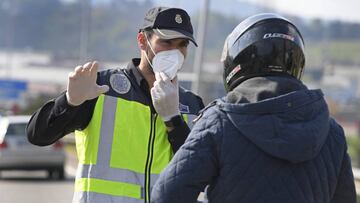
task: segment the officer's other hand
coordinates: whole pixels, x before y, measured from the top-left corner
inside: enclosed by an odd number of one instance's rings
[[[153,105],[156,111],[163,120],[164,121],[168,121],[173,117],[180,114],[179,109],[179,96],[178,83],[177,76],[172,80],[163,72],[155,72],[155,76],[156,80],[154,83],[153,87],[151,89],[151,94]]]
[[[93,62],[89,62],[82,66],[77,66],[74,71],[69,73],[68,80],[66,96],[68,104],[73,106],[77,106],[81,104],[87,100],[93,99],[99,96],[99,95],[108,91],[109,87],[106,85],[99,86],[96,82],[97,78],[98,63],[95,61]]]

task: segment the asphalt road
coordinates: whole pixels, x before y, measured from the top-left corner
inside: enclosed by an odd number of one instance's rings
[[[52,179],[47,179],[47,171],[1,171],[0,188],[0,203],[70,203],[72,200],[74,185],[74,180],[77,162],[76,157],[68,154],[67,161],[65,169],[66,173],[66,179],[60,181]]]
[[[0,202],[3,203],[62,203],[71,202],[73,193],[73,186],[74,178],[67,178],[66,180],[60,181],[47,179],[47,175],[46,172],[27,172],[16,171],[12,172],[2,172],[3,177],[0,181]]]

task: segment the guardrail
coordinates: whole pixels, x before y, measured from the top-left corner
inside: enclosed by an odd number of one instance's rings
[[[353,173],[355,182],[356,192],[359,196],[360,194],[360,169],[358,168],[352,168]]]

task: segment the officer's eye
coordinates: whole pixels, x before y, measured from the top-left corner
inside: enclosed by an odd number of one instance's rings
[[[171,45],[172,43],[172,41],[170,40],[161,40],[160,43],[166,45]]]
[[[189,41],[185,40],[187,41],[183,41],[180,45],[180,47],[186,47],[184,48],[188,47],[189,43]]]

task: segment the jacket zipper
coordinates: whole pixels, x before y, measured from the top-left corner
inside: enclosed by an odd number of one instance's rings
[[[145,198],[145,203],[150,203],[150,196],[151,190],[150,185],[151,179],[150,181],[151,173],[151,169],[153,158],[154,144],[156,132],[156,124],[157,114],[151,112],[150,132],[150,134],[148,142],[148,150],[146,162],[145,171],[145,184],[144,188]]]

